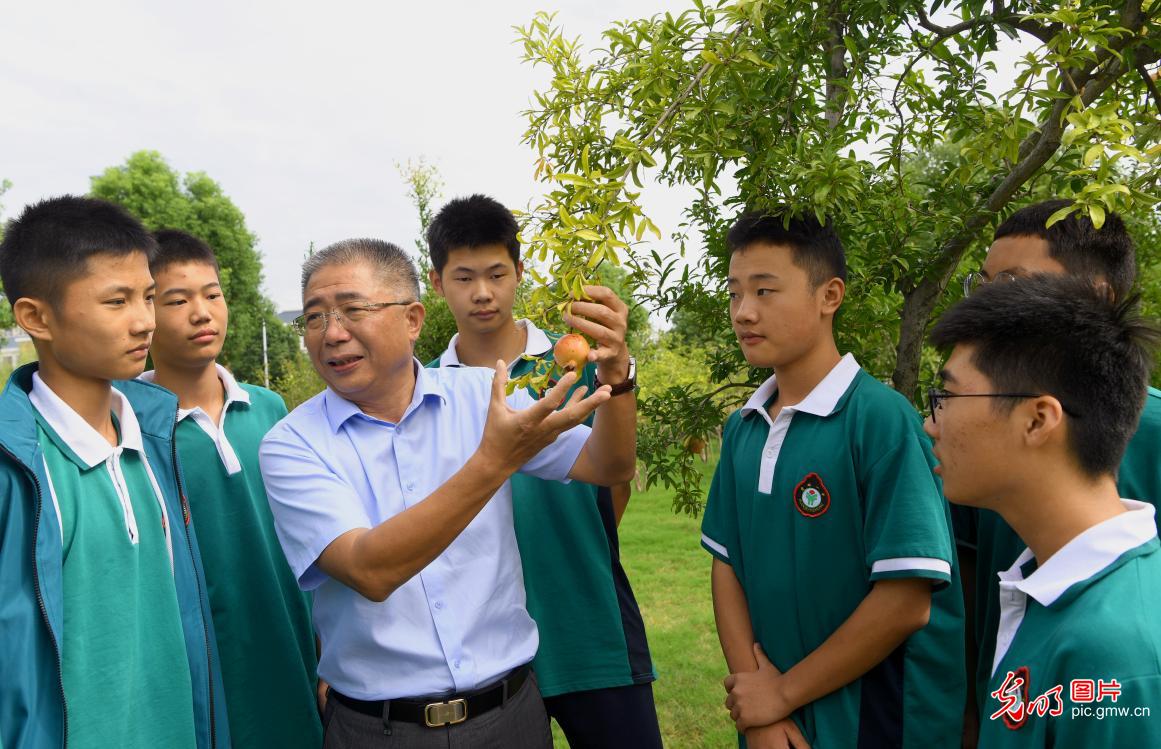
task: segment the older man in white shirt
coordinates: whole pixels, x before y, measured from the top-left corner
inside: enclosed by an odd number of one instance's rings
[[[282,546],[302,588],[314,591],[314,623],[324,645],[318,673],[332,685],[324,716],[327,747],[368,747],[383,744],[412,747],[551,747],[547,718],[528,666],[537,649],[536,627],[526,611],[508,479],[516,471],[554,480],[629,480],[634,469],[636,404],[632,388],[620,387],[629,372],[626,305],[605,289],[598,289],[593,302],[577,302],[567,322],[599,342],[593,354],[603,386],[582,401],[579,392],[558,410],[575,376],[568,375],[543,399],[535,402],[523,388],[505,397],[506,367],[424,370],[411,354],[424,317],[415,269],[400,248],[378,240],[347,240],[313,255],[303,271],[304,314],[295,323],[328,390],[303,404],[270,432],[261,449],[262,469]],[[599,406],[592,430],[580,423]]]

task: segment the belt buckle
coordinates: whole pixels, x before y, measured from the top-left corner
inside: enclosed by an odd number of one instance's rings
[[[444,702],[427,704],[424,709],[424,720],[427,727],[439,727],[447,725],[452,725],[464,722],[467,718],[466,700],[462,698]]]

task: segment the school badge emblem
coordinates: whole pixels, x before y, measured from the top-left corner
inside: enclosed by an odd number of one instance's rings
[[[799,482],[794,491],[794,500],[796,509],[805,517],[814,518],[821,516],[828,511],[830,504],[830,497],[829,492],[819,475],[812,472]]]

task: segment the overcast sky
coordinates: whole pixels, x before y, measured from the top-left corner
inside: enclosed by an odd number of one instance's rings
[[[445,183],[444,198],[485,191],[511,206],[522,207],[534,193],[531,150],[519,144],[531,91],[547,79],[522,62],[512,26],[527,24],[537,10],[558,10],[558,22],[592,48],[611,21],[686,7],[686,3],[655,0],[501,0],[492,3],[452,1],[425,3],[328,1],[158,3],[113,1],[96,3],[3,0],[0,13],[0,177],[14,184],[2,200],[6,219],[30,201],[67,192],[86,193],[90,178],[141,149],[159,150],[177,171],[206,171],[240,207],[258,238],[266,270],[265,290],[280,309],[299,307],[298,269],[309,242],[321,246],[350,236],[376,236],[411,247],[419,226],[394,164],[423,156],[438,167]],[[678,217],[680,202],[661,193],[651,208],[666,233]]]

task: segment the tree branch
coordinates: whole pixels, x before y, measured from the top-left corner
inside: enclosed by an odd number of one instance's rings
[[[917,9],[921,26],[936,35],[940,40],[948,38],[981,25],[991,23],[1010,26],[1031,35],[1047,45],[1059,29],[1047,26],[1027,17],[1016,13],[1009,7],[1005,7],[1000,0],[993,0],[991,14],[985,14],[948,27],[941,26],[932,22],[921,7]]]
[[[714,396],[731,389],[741,388],[745,387],[754,388],[755,384],[748,382],[743,382],[739,383],[728,383],[719,387],[711,392],[707,393],[701,398],[700,403],[705,403],[712,399]]]
[[[650,131],[642,143],[643,146],[649,144],[674,114],[682,102],[691,94],[711,68],[713,64],[707,61],[700,69],[694,77],[663,113],[659,120]],[[735,41],[749,24],[749,21],[742,21],[729,38],[731,42]]]
[[[991,14],[986,14],[970,19],[949,27],[940,26],[930,20],[923,8],[919,5],[918,12],[921,26],[942,38],[947,38],[985,23],[990,23],[995,20]]]
[[[1153,99],[1160,115],[1161,113],[1161,92],[1159,92],[1154,79],[1147,70],[1144,64],[1138,64],[1136,69],[1142,78],[1149,93]]]
[[[829,38],[826,53],[826,69],[825,118],[831,131],[836,129],[845,109],[848,88],[844,87],[844,82],[849,85],[848,77],[849,71],[846,65],[846,47],[844,41],[844,19],[841,15],[841,4],[837,0],[831,5],[828,23]]]
[[[1045,45],[1049,45],[1059,29],[1050,25],[1046,25],[1025,16],[1021,16],[1013,14],[1006,20],[1012,27],[1029,35],[1039,40]]]

